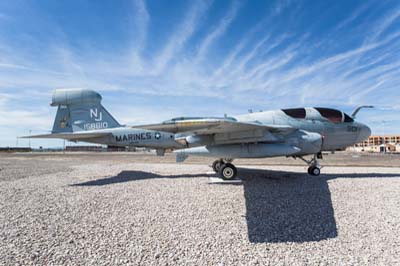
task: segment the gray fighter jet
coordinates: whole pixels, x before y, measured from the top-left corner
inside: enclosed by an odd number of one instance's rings
[[[238,171],[231,161],[237,158],[258,158],[284,156],[302,159],[309,166],[308,171],[309,175],[319,176],[321,168],[319,161],[322,157],[322,152],[341,150],[364,140],[370,136],[371,131],[368,126],[354,120],[359,110],[363,108],[369,108],[373,106],[362,106],[357,108],[351,116],[338,110],[327,108],[299,108],[257,112],[234,116],[214,117],[179,117],[156,124],[133,126],[120,125],[101,104],[102,96],[93,90],[73,89],[54,90],[51,106],[57,106],[58,109],[51,134],[33,136],[29,138],[56,138],[117,146],[131,146],[152,148],[157,150],[157,155],[164,155],[166,149],[172,149],[176,154],[177,162],[183,162],[189,155],[204,156],[219,158],[212,164],[213,169],[222,179],[234,179]],[[304,159],[305,155],[313,155],[310,160]]]

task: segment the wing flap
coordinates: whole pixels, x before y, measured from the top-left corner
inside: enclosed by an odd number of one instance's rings
[[[130,127],[133,128],[137,128],[144,129],[161,131],[174,133],[193,132],[196,130],[213,128],[221,124],[221,120],[217,119],[190,119],[192,120],[172,121],[168,121],[158,124],[143,125],[135,126]]]
[[[157,130],[174,133],[193,133],[199,135],[203,135],[236,132],[241,131],[258,130],[256,129],[266,130],[272,133],[276,133],[287,134],[292,132],[296,130],[296,129],[289,126],[275,125],[269,125],[263,124],[257,121],[251,122],[242,122],[229,118],[224,119],[216,118],[207,118],[203,119],[201,118],[199,119],[195,119],[181,120],[175,121],[171,120],[163,123],[157,124],[134,126],[131,128],[139,128],[153,130]]]

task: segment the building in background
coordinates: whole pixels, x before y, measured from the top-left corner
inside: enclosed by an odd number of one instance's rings
[[[70,145],[72,146],[67,146],[65,147],[65,151],[70,152],[79,152],[96,151],[96,152],[105,151],[106,149],[101,146],[89,145]]]
[[[377,152],[400,152],[400,135],[384,135],[386,136],[374,135],[376,136],[371,136],[366,140],[360,143],[355,145],[354,148],[356,151]]]
[[[70,152],[74,151],[85,152],[130,152],[142,151],[146,150],[143,148],[129,147],[131,146],[122,147],[118,146],[94,145],[70,145],[72,146],[67,146],[65,147],[65,151],[69,151]]]
[[[33,150],[29,147],[0,147],[0,152],[14,153],[15,152],[30,152]]]

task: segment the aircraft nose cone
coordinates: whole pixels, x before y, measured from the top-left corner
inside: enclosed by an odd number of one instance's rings
[[[367,139],[371,134],[371,130],[368,126],[364,125],[362,125],[360,131],[358,138],[358,141],[361,142]]]

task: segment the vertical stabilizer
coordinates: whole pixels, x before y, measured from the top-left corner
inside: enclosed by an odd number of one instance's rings
[[[120,125],[110,113],[102,106],[101,102],[102,98],[100,94],[92,90],[76,89],[60,89],[54,91],[51,106],[58,106],[57,112],[53,127],[52,133],[73,132],[121,127]]]

